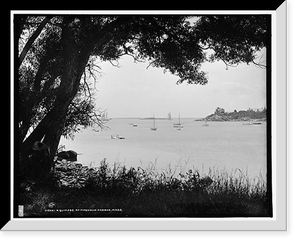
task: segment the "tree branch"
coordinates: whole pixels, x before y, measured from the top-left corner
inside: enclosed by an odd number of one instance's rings
[[[84,78],[83,76],[84,86],[83,85],[84,89],[85,97],[86,95],[86,89],[88,93],[88,99],[91,100],[92,98],[92,97],[89,85],[87,82],[86,77],[86,72],[83,73]]]
[[[264,69],[264,68],[268,67],[266,65],[262,64],[261,59],[262,61],[263,56],[263,54],[259,59],[258,63],[253,60],[252,63],[260,68]]]
[[[252,63],[260,68],[262,68],[263,69],[267,67],[266,65],[259,63],[254,62],[256,61],[252,61]]]
[[[105,129],[110,127],[105,126],[103,120],[102,122],[101,115],[103,113],[98,114],[93,110],[89,113],[85,113],[86,116],[89,117],[89,118],[92,122],[93,123],[100,127],[101,129]],[[82,113],[82,111],[72,102],[69,104],[74,108],[80,113]]]
[[[153,63],[155,63],[155,60],[151,61],[150,61],[148,66],[145,68],[147,69],[151,66],[152,66]]]
[[[138,62],[144,63],[146,61],[143,59],[138,58],[138,54],[134,53],[134,51],[131,47],[131,46],[126,47],[126,45],[124,44],[122,45],[123,51],[124,52],[120,54],[120,56],[127,55],[133,58],[135,63]]]
[[[120,62],[116,61],[117,63],[118,64],[114,64],[111,60],[108,60],[112,66],[120,68],[119,63]]]
[[[23,49],[20,55],[19,60],[19,66],[21,65],[27,53],[31,47],[33,43],[39,35],[44,27],[50,20],[51,18],[46,16],[40,24],[39,26],[29,39]]]

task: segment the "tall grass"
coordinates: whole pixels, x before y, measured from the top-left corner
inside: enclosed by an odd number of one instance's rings
[[[270,205],[270,199],[268,199],[267,185],[263,178],[259,177],[252,179],[245,173],[238,169],[231,172],[214,168],[210,168],[208,173],[204,174],[195,169],[177,172],[176,168],[168,167],[164,170],[158,171],[153,163],[145,169],[141,167],[133,168],[128,168],[117,163],[110,165],[106,162],[102,161],[99,167],[89,170],[86,176],[86,180],[84,186],[77,189],[73,189],[61,188],[55,185],[45,191],[50,196],[43,198],[52,203],[52,209],[78,208],[91,209],[118,209],[122,211],[104,211],[63,213],[67,216],[129,217],[257,217],[266,217],[271,216]],[[55,211],[45,211],[46,203],[41,204],[40,215],[53,216],[62,216],[61,212]],[[40,202],[41,196],[41,191],[37,191],[36,194]],[[33,193],[30,205],[34,200],[34,195]]]

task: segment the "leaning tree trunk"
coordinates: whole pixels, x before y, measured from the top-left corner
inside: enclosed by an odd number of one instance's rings
[[[40,174],[44,175],[44,179],[49,174],[51,169],[53,165],[53,158],[55,155],[63,130],[69,105],[74,97],[68,97],[68,99],[63,99],[57,99],[53,108],[44,118],[39,124],[36,128],[26,140],[22,143],[19,164],[20,174],[28,178],[27,176],[34,176],[35,179],[30,178],[33,180],[39,180],[36,178],[41,178],[36,174],[32,174],[38,169],[43,169]],[[49,149],[49,154],[47,151],[47,155],[43,155],[42,152],[37,152],[33,150],[33,146],[34,146],[36,142],[43,142]]]
[[[35,129],[23,143],[20,148],[20,155],[19,164],[21,173],[25,169],[30,171],[27,166],[34,167],[42,162],[27,163],[32,152],[32,147],[36,141],[41,141],[49,147],[50,151],[49,156],[49,163],[53,162],[53,158],[57,150],[64,127],[69,106],[78,91],[81,78],[89,58],[91,52],[93,48],[93,45],[87,45],[82,48],[75,43],[75,37],[73,31],[69,25],[70,21],[66,21],[62,35],[64,46],[64,66],[59,89],[52,109],[42,120]]]
[[[75,79],[68,79],[69,88],[68,88],[70,92],[67,90],[62,89],[60,95],[56,99],[55,103],[51,111],[47,114],[30,135],[22,144],[20,149],[20,158],[19,162],[20,166],[20,171],[26,170],[27,171],[32,171],[28,167],[29,164],[33,171],[35,167],[36,168],[40,168],[36,164],[46,164],[38,160],[35,162],[28,161],[28,158],[37,159],[37,157],[31,157],[32,152],[32,148],[35,142],[38,141],[42,142],[48,146],[50,150],[45,168],[49,169],[49,173],[52,166],[47,164],[53,164],[53,159],[57,150],[59,143],[64,127],[66,119],[68,108],[73,99],[77,92],[80,80],[78,72]]]

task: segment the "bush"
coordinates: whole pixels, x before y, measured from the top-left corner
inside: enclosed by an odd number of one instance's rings
[[[108,217],[112,216],[151,217],[224,217],[228,216],[233,217],[237,216],[241,217],[258,216],[262,217],[271,216],[271,213],[266,184],[262,179],[257,178],[253,180],[239,170],[234,171],[230,174],[224,171],[210,170],[208,174],[202,175],[196,170],[190,170],[184,173],[175,174],[175,172],[171,170],[159,172],[152,169],[132,168],[127,169],[126,167],[115,164],[111,167],[103,160],[97,168],[84,169],[86,182],[80,188],[68,188],[57,185],[55,190],[47,190],[47,198],[41,198],[41,191],[37,190],[36,195],[39,201],[46,199],[58,208],[86,208],[90,209],[101,208],[117,208],[123,210],[118,212],[104,212],[76,213],[80,216],[104,216]],[[40,202],[38,206],[48,206],[49,203],[42,204]],[[52,212],[48,212],[47,216],[53,216]],[[40,214],[45,214],[44,210],[40,210]],[[24,200],[28,201],[28,197],[24,196]],[[35,194],[31,194],[33,200]]]

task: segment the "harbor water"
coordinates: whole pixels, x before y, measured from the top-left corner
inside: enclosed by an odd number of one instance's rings
[[[207,122],[208,126],[204,126],[204,121],[195,121],[195,118],[181,118],[182,129],[174,128],[173,124],[179,122],[175,119],[171,120],[163,120],[157,119],[155,123],[157,130],[150,130],[153,125],[153,120],[149,119],[112,119],[106,122],[107,129],[102,130],[99,128],[87,128],[76,134],[74,140],[61,139],[60,144],[65,146],[65,150],[75,150],[78,154],[78,161],[84,165],[95,167],[105,158],[107,163],[111,165],[115,163],[129,167],[155,168],[157,170],[166,170],[171,169],[177,172],[184,172],[190,169],[196,169],[203,173],[207,173],[211,170],[215,170],[233,172],[237,170],[246,174],[251,177],[260,177],[265,178],[266,174],[267,157],[266,134],[266,122],[256,125],[246,125],[248,122]],[[116,135],[125,139],[116,139]]]

